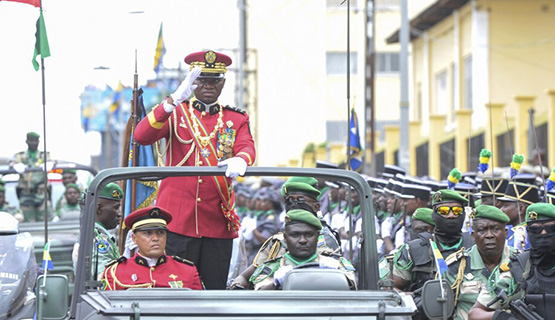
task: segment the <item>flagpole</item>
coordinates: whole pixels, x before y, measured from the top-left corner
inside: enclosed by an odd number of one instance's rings
[[[351,118],[350,120],[350,0],[347,0],[347,74],[347,132],[347,146],[346,157],[347,155],[346,164],[346,170],[350,170],[350,153],[351,149],[350,134],[351,130],[350,125]]]
[[[45,174],[44,177],[44,184],[45,188],[44,195],[44,240],[46,244],[48,240],[48,221],[49,217],[48,212],[48,181],[47,160],[47,156],[46,125],[46,113],[45,82],[45,77],[44,58],[42,53],[41,55],[41,66],[42,88],[42,98],[43,120],[43,147],[44,151],[43,156],[43,165]],[[40,0],[40,14],[42,17],[42,0]]]

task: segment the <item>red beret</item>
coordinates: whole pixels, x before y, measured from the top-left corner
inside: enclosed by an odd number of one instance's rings
[[[172,218],[171,214],[166,210],[160,207],[155,206],[151,206],[137,210],[133,212],[126,217],[124,221],[124,226],[132,230],[132,231],[139,230],[162,229],[167,229],[167,225],[171,222]]]
[[[209,50],[205,51],[197,52],[189,54],[185,58],[185,62],[191,66],[191,69],[196,66],[200,66],[202,69],[202,73],[218,74],[222,74],[227,72],[227,66],[231,65],[232,59],[228,56],[224,54]]]

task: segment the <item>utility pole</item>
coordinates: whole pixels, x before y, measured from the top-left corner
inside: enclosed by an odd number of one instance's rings
[[[410,171],[409,148],[409,111],[408,78],[408,50],[409,36],[408,13],[408,7],[407,0],[401,0],[401,19],[400,38],[401,50],[399,58],[400,62],[401,89],[400,114],[400,146],[398,151],[399,165],[408,172]]]
[[[246,0],[238,0],[239,18],[239,50],[238,73],[238,95],[237,99],[238,107],[245,108],[244,98],[245,88],[245,67],[247,59],[247,23]]]
[[[365,97],[365,113],[364,117],[366,122],[365,127],[365,147],[370,150],[370,166],[365,166],[368,170],[367,174],[371,176],[376,176],[377,173],[375,151],[375,96],[374,92],[375,60],[375,8],[374,0],[367,0],[366,4],[365,27],[366,25],[365,52],[365,67],[364,71],[365,75],[365,89],[364,93]]]

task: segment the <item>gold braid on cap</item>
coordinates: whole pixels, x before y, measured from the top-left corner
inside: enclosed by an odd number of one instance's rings
[[[226,73],[227,71],[227,67],[225,63],[218,62],[211,64],[204,62],[199,61],[195,61],[190,63],[190,69],[191,71],[194,67],[199,66],[202,68],[202,72],[205,73]]]

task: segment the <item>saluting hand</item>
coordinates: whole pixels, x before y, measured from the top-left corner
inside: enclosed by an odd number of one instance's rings
[[[187,76],[176,90],[175,92],[170,95],[173,101],[173,105],[168,103],[164,103],[164,108],[167,113],[172,112],[174,108],[189,97],[194,91],[197,87],[197,85],[193,84],[202,71],[201,67],[196,66],[192,69]]]

